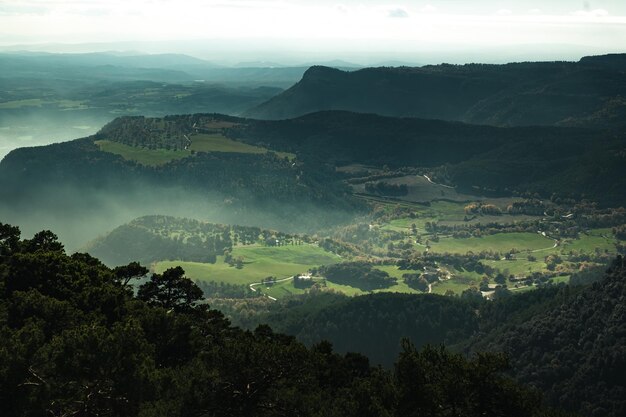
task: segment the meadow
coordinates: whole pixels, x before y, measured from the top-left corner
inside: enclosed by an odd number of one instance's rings
[[[562,247],[562,252],[566,253],[570,251],[578,251],[586,253],[594,253],[597,251],[601,252],[616,253],[615,240],[610,229],[594,229],[580,235],[578,239],[568,239],[563,242]]]
[[[220,134],[196,134],[190,136],[191,146],[187,149],[174,150],[160,149],[150,149],[142,147],[131,146],[108,140],[100,140],[93,142],[99,147],[101,151],[115,154],[120,156],[126,160],[130,160],[148,166],[158,166],[166,164],[172,161],[185,158],[190,156],[195,152],[220,152],[233,153],[264,154],[270,152],[268,149],[251,145],[241,142],[232,140]],[[282,152],[275,152],[279,158],[287,158],[291,160],[295,159],[295,155],[290,153]]]
[[[265,148],[247,144],[227,138],[221,134],[216,133],[214,134],[198,134],[190,135],[191,145],[190,150],[197,152],[225,152],[240,153],[263,154],[270,152]],[[276,152],[277,156],[281,158],[286,157],[290,159],[294,159],[295,155],[290,153],[282,152]]]
[[[521,215],[485,215],[471,216],[466,214],[464,209],[467,203],[440,200],[432,202],[428,205],[421,204],[405,205],[405,207],[410,207],[415,213],[415,217],[401,217],[392,220],[382,226],[385,229],[399,231],[408,231],[414,223],[418,229],[423,232],[425,227],[426,222],[436,222],[441,225],[446,226],[457,226],[494,223],[505,224],[515,224],[524,221],[531,221],[541,218],[537,216]],[[514,199],[491,199],[483,202],[493,204],[503,208]]]
[[[180,265],[185,271],[187,276],[193,280],[223,282],[231,284],[246,285],[259,282],[268,277],[279,279],[290,277],[296,274],[305,273],[311,268],[326,264],[338,263],[342,260],[339,256],[325,251],[317,245],[289,245],[278,247],[259,246],[255,245],[234,247],[232,253],[233,258],[243,257],[243,268],[232,266],[225,262],[223,256],[219,256],[216,264],[174,261],[162,261],[153,265],[153,270],[159,274],[168,268]]]
[[[134,161],[140,164],[148,166],[158,166],[163,165],[175,160],[185,158],[191,155],[190,151],[186,150],[175,150],[157,149],[153,150],[145,148],[135,147],[107,140],[99,140],[94,142],[99,147],[101,151],[118,155],[127,160]]]
[[[300,288],[296,288],[293,284],[293,280],[289,280],[274,284],[270,286],[266,286],[258,287],[263,293],[278,299],[282,297],[303,294],[306,290]],[[379,266],[375,269],[389,271],[391,276],[397,276],[398,280],[396,284],[387,288],[374,290],[372,293],[390,292],[400,293],[423,294],[423,292],[411,288],[404,283],[401,277],[402,273],[406,273],[408,271],[400,271],[394,266]],[[339,292],[349,296],[354,296],[363,295],[369,293],[358,288],[347,285],[338,284],[322,279],[315,279],[324,289]]]
[[[545,255],[552,250],[554,245],[554,241],[537,233],[501,233],[479,237],[461,238],[451,238],[453,237],[440,238],[438,242],[430,241],[431,251],[437,253],[444,253],[465,254],[468,252],[478,253],[482,251],[491,251],[504,253],[513,250],[521,252],[546,252]]]

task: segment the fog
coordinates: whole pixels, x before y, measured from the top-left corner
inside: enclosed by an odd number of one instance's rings
[[[18,203],[9,205],[0,203],[0,221],[21,227],[23,237],[28,238],[40,230],[50,230],[57,234],[69,252],[80,250],[89,242],[138,217],[149,215],[166,215],[189,218],[215,223],[247,225],[293,233],[314,233],[319,230],[333,225],[349,222],[355,214],[302,203],[283,204],[269,203],[254,204],[235,200],[218,193],[209,193],[175,187],[162,187],[134,182],[118,192],[110,189],[98,190],[51,185],[44,190],[23,193]]]
[[[3,113],[0,117],[0,161],[12,150],[23,147],[41,146],[88,136],[97,132],[102,126],[110,121],[113,117],[105,116],[92,116],[60,117],[44,112],[38,112],[34,114],[19,115],[7,117]]]

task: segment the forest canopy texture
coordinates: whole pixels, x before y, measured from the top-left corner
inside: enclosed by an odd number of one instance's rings
[[[202,291],[178,267],[150,276],[135,295],[128,283],[146,274],[146,270],[135,262],[112,270],[88,254],[67,255],[54,234],[48,231],[38,233],[31,239],[21,239],[19,228],[0,223],[0,402],[3,416],[166,416],[538,416],[559,415],[542,407],[538,392],[523,387],[501,373],[507,366],[507,359],[502,355],[478,354],[469,359],[440,347],[428,347],[419,351],[407,340],[402,341],[402,350],[392,371],[371,367],[367,358],[357,353],[335,354],[329,342],[319,342],[309,349],[291,337],[275,333],[267,326],[260,326],[253,332],[232,327],[222,314],[199,302]]]

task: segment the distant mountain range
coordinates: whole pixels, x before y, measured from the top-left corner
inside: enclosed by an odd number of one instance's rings
[[[299,80],[308,67],[304,66],[290,67],[276,67],[266,63],[259,62],[237,67],[226,67],[186,55],[178,54],[143,54],[139,55],[107,53],[69,54],[56,54],[25,52],[0,53],[0,72],[3,78],[27,78],[39,80],[60,79],[115,81],[147,80],[173,83],[200,81],[211,83],[257,86],[267,86],[287,88]]]
[[[284,92],[247,112],[247,116],[260,119],[286,119],[321,110],[343,110],[392,116],[437,119],[503,126],[555,125],[604,127],[626,125],[626,54],[584,57],[578,62],[557,62],[515,63],[503,65],[470,64],[464,65],[442,65],[417,67],[391,67],[369,68],[348,72],[316,65],[307,70],[299,82]]]

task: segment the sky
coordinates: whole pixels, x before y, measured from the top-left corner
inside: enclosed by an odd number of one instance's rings
[[[467,60],[482,57],[485,62],[517,56],[558,59],[569,56],[623,51],[626,44],[626,0],[417,0],[395,1],[373,0],[111,0],[0,0],[0,49],[16,45],[24,49],[79,51],[78,45],[88,45],[82,49],[137,49],[146,52],[183,52],[209,59],[219,56],[224,60],[293,60],[348,59],[359,61],[380,59],[419,60],[420,56],[442,57],[458,55]]]

